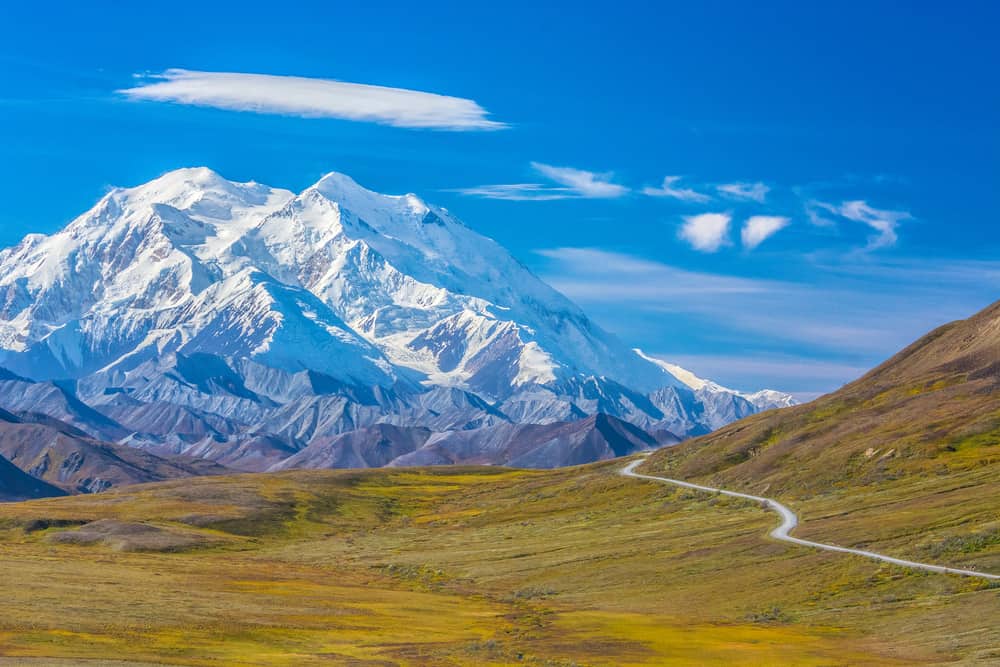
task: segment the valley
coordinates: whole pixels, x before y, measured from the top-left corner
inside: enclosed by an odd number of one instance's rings
[[[916,571],[768,540],[775,517],[755,504],[621,477],[619,461],[551,471],[456,468],[356,471],[300,471],[141,485],[97,495],[0,505],[0,566],[19,575],[0,582],[0,650],[4,655],[96,658],[115,655],[168,664],[539,664],[649,665],[670,664],[941,664],[958,659],[988,661],[998,640],[995,618],[997,590],[987,582]],[[867,528],[867,548],[906,556],[922,556],[925,546],[907,541],[913,527],[894,522],[866,523],[865,512],[818,502],[799,508],[810,536],[846,544]],[[921,532],[927,544],[949,545],[959,533],[940,508]],[[1000,556],[995,545],[966,556],[944,549],[956,564],[991,566]],[[101,520],[115,522],[98,542],[59,538]],[[883,508],[913,491],[893,488],[872,504]],[[157,540],[136,533],[133,523],[156,528]]]

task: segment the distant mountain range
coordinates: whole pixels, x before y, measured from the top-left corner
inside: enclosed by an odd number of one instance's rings
[[[206,168],[180,169],[139,187],[112,190],[93,208],[52,236],[32,235],[0,254],[0,377],[0,405],[14,416],[5,431],[33,432],[31,447],[0,446],[0,453],[50,479],[54,454],[46,439],[75,442],[143,450],[157,462],[137,465],[151,474],[199,474],[212,467],[190,467],[192,457],[250,471],[296,466],[369,466],[474,462],[549,467],[615,456],[707,432],[755,412],[794,403],[789,395],[768,391],[744,395],[627,348],[496,244],[415,195],[387,196],[368,191],[343,174],[329,174],[299,194],[254,183],[232,183]],[[78,490],[95,490],[143,477],[96,470],[51,480]]]

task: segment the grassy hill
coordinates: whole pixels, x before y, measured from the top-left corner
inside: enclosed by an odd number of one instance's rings
[[[955,563],[1000,573],[1000,380],[1000,302],[966,320],[949,324],[933,331],[857,381],[807,405],[752,416],[709,435],[657,453],[643,468],[647,471],[780,498],[794,507],[805,522],[796,535],[820,540],[830,529],[843,535],[843,544],[853,546],[876,544],[889,553],[919,560]]]
[[[802,406],[756,415],[662,453],[655,460],[684,477],[705,478],[802,497],[839,488],[853,488],[895,483],[913,477],[942,477],[989,468],[1000,470],[1000,305],[1000,302],[969,319],[946,325],[928,334],[862,378],[829,395]]]

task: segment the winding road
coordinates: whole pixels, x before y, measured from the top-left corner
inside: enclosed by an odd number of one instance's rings
[[[635,468],[644,462],[646,458],[639,458],[620,470],[620,474],[630,477],[661,482],[695,490],[751,500],[761,503],[781,516],[783,523],[770,532],[770,536],[778,540],[823,550],[857,555],[905,567],[940,573],[954,574],[991,580],[1000,580],[1000,575],[905,560],[873,552],[810,541],[794,537],[789,534],[798,524],[798,518],[788,507],[773,499],[691,483],[663,477],[642,474],[635,472]]]

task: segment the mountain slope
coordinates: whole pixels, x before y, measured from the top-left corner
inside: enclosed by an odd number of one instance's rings
[[[71,425],[95,438],[109,440],[115,440],[126,436],[129,432],[128,428],[118,423],[112,418],[81,401],[70,386],[64,383],[54,382],[36,382],[0,369],[0,404],[12,412],[27,412],[46,415],[62,423]]]
[[[382,467],[390,464],[400,457],[413,452],[425,444],[432,434],[429,429],[399,427],[387,424],[378,424],[373,426],[330,437],[316,439],[309,446],[270,468],[274,471],[301,468],[329,469]]]
[[[95,440],[77,429],[52,418],[33,414],[17,415],[0,410],[0,456],[40,481],[43,489],[50,485],[76,493],[100,492],[115,486],[211,474],[219,474],[227,470],[221,466],[205,461],[161,457],[131,447]]]
[[[732,404],[732,415],[719,415],[727,418],[727,423],[756,412],[795,405],[797,402],[791,395],[773,390],[765,389],[750,393],[737,391],[700,377],[681,367],[648,355],[637,348],[633,351],[641,357],[657,365],[667,371],[685,385],[696,392],[699,397],[709,398],[718,403],[727,402]],[[740,416],[732,417],[733,413]]]
[[[553,468],[624,456],[674,442],[676,438],[659,440],[626,422],[606,415],[596,415],[582,420],[544,424],[514,424],[505,422],[475,429],[453,430],[437,434],[423,428],[403,428],[383,424],[315,441],[304,449],[269,469],[275,471],[297,468],[347,468],[429,466],[460,464],[497,465],[526,468]]]
[[[31,499],[66,495],[65,491],[29,475],[18,468],[0,455],[0,502],[13,502]]]
[[[756,415],[656,455],[649,467],[665,468],[682,478],[710,478],[719,484],[804,496],[844,488],[899,484],[937,478],[946,484],[958,475],[990,475],[1000,470],[1000,301],[972,317],[937,328],[855,382],[808,404]]]
[[[402,365],[474,386],[476,373],[491,364],[481,353],[498,338],[508,355],[487,355],[515,386],[580,372],[622,380],[626,374],[647,390],[673,382],[672,376],[622,350],[619,343],[592,325],[578,308],[532,275],[499,246],[412,195],[393,197],[367,191],[346,176],[330,174],[298,196],[258,185],[231,183],[205,168],[175,171],[138,188],[113,190],[92,209],[51,238],[34,235],[0,255],[0,285],[7,289],[0,343],[7,351],[5,365],[35,376],[82,376],[106,366],[128,368],[150,348],[259,358],[282,369],[297,363],[345,380],[392,382],[383,359],[344,322],[350,322]],[[292,339],[296,342],[294,361],[273,355],[286,353]],[[460,359],[448,344],[457,344],[456,334],[466,348]]]
[[[599,414],[582,420],[546,424],[504,424],[475,431],[453,431],[432,436],[418,448],[391,461],[390,465],[395,467],[462,464],[501,465],[518,468],[553,468],[609,459],[652,449],[662,444],[645,432],[616,418]]]

